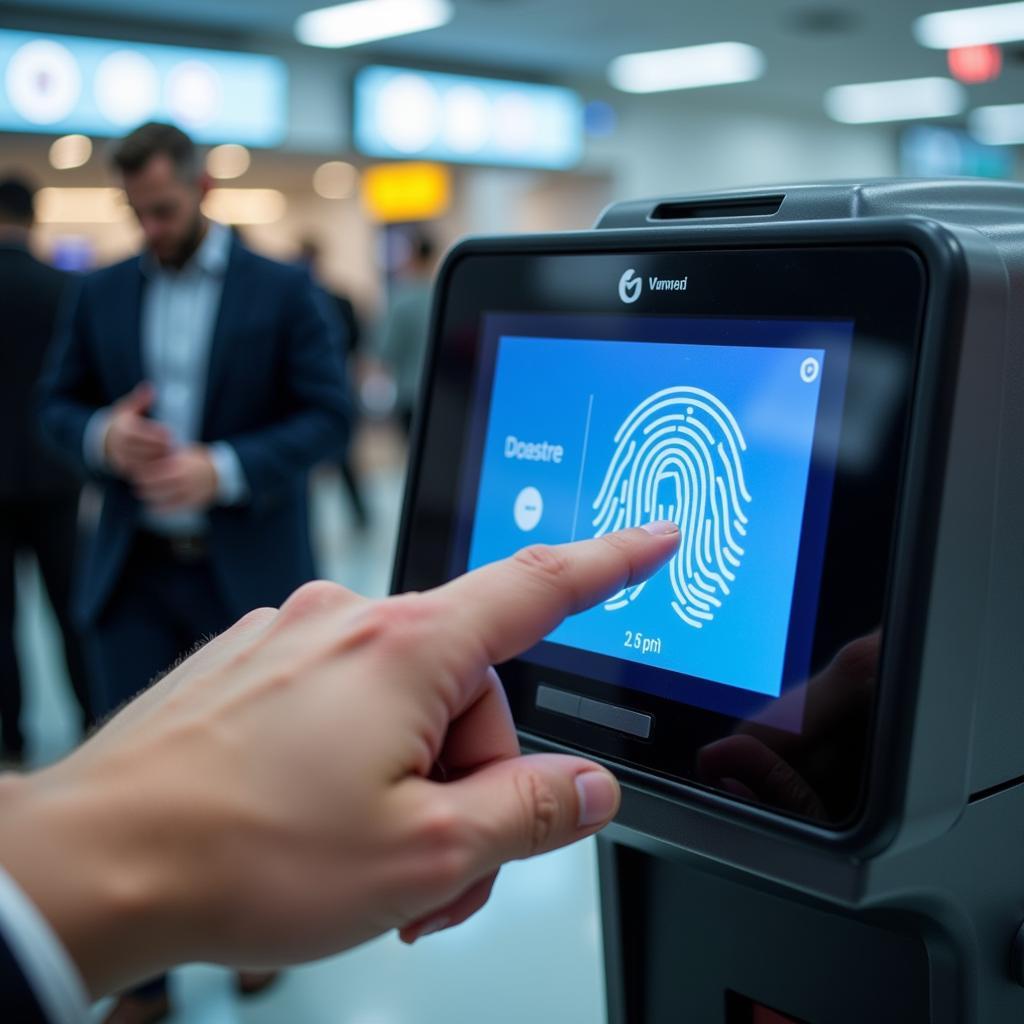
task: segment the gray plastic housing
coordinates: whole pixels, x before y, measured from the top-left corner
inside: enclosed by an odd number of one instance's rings
[[[915,619],[921,637],[916,657],[899,665],[882,661],[882,689],[905,691],[910,710],[898,723],[880,721],[880,741],[894,747],[894,758],[875,760],[900,770],[871,777],[872,790],[889,789],[889,820],[867,840],[843,844],[823,831],[775,828],[767,816],[738,815],[727,800],[689,799],[627,772],[623,808],[610,837],[669,857],[697,858],[849,906],[877,904],[921,885],[937,896],[938,879],[916,875],[914,850],[930,847],[920,862],[940,868],[945,847],[963,862],[966,848],[1007,841],[1007,835],[974,833],[974,822],[994,820],[967,809],[1024,782],[1024,477],[1024,185],[968,180],[880,180],[867,182],[793,186],[621,203],[606,209],[597,225],[607,247],[627,246],[640,232],[686,247],[765,247],[846,239],[851,244],[891,241],[916,246],[929,268],[929,291],[895,564],[888,626]],[[945,389],[950,431],[938,471],[925,474],[915,455],[929,449],[928,425],[917,412],[936,388]],[[901,564],[901,547],[911,548],[921,532],[932,535],[930,566]],[[558,750],[558,745],[523,737],[531,745]]]

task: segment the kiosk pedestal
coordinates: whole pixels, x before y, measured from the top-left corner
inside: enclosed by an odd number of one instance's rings
[[[953,1024],[1010,1024],[1024,1019],[1024,786],[1019,784],[972,801],[954,831],[912,855],[882,858],[869,865],[847,862],[807,864],[808,878],[829,879],[830,899],[658,843],[616,827],[598,840],[609,1024]]]

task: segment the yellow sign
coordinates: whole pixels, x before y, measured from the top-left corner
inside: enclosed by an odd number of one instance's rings
[[[374,165],[365,169],[361,181],[362,202],[368,213],[377,221],[386,223],[418,221],[436,218],[444,214],[449,207],[451,199],[451,170],[445,165],[427,162],[406,162]]]

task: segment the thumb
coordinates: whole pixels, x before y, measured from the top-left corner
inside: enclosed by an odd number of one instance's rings
[[[447,793],[461,819],[479,826],[472,831],[480,848],[474,851],[477,873],[495,870],[506,861],[526,858],[559,848],[595,833],[608,824],[618,811],[621,796],[618,783],[610,772],[584,759],[560,755],[542,754],[506,759],[481,769],[457,782],[446,784]]]
[[[155,399],[155,391],[152,385],[147,381],[141,381],[130,392],[121,398],[118,404],[124,409],[141,415],[148,411]]]

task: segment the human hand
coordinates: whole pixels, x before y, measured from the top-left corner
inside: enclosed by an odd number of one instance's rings
[[[647,577],[673,554],[679,531],[667,524],[558,547],[534,547],[428,592],[370,601],[331,583],[308,584],[280,608],[255,610],[150,688],[66,760],[34,775],[0,777],[0,861],[54,926],[95,996],[186,960],[203,959],[252,968],[304,960],[338,951],[396,927],[407,942],[435,928],[458,924],[484,905],[501,863],[551,850],[599,831],[616,814],[620,791],[611,773],[581,758],[550,755],[522,757],[495,665],[527,650],[565,617]]]
[[[159,511],[204,510],[213,504],[217,493],[218,477],[215,465],[207,447],[203,445],[191,445],[171,452],[138,468],[132,478],[137,498]]]
[[[107,462],[119,476],[130,479],[144,466],[152,461],[166,456],[171,450],[171,437],[166,427],[147,418],[145,414],[150,409],[155,398],[155,391],[148,382],[141,382],[130,392],[115,402],[111,407],[109,424],[104,439],[104,455]]]

